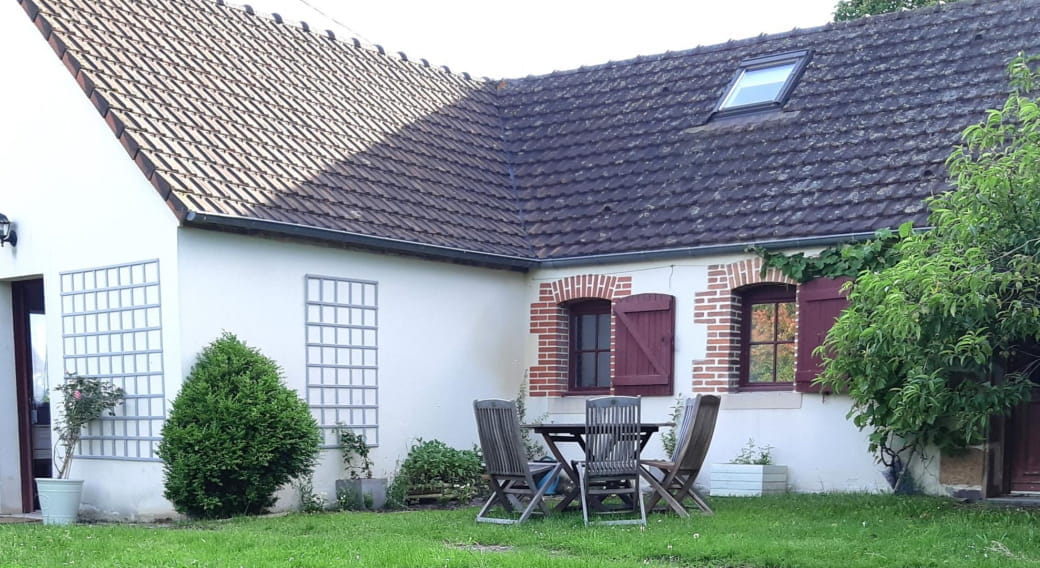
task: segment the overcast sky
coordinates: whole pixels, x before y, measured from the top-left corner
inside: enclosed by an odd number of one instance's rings
[[[822,25],[830,21],[837,0],[631,0],[627,2],[574,0],[527,0],[507,2],[488,0],[231,0],[228,3],[248,4],[265,13],[277,12],[286,19],[307,21],[314,29],[332,29],[339,35],[355,36],[393,52],[403,51],[412,59],[426,58],[431,64],[448,66],[454,71],[495,78],[518,77],[674,50],[680,50],[754,36]]]

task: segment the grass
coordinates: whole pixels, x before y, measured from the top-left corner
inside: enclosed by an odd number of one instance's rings
[[[945,499],[879,495],[793,495],[759,498],[714,498],[712,502],[717,514],[712,517],[653,514],[647,527],[583,527],[579,511],[512,527],[474,523],[475,509],[413,511],[394,513],[329,513],[176,524],[172,526],[82,525],[67,527],[16,524],[0,525],[0,566],[154,566],[445,567],[618,567],[629,566],[739,568],[796,567],[1007,567],[1040,565],[1040,512],[961,505]]]

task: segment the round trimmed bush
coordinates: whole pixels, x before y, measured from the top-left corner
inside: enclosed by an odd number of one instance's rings
[[[284,483],[313,471],[320,447],[320,431],[305,402],[282,382],[282,372],[277,364],[229,333],[225,333],[202,351],[175,400],[163,430],[158,453],[165,463],[165,495],[179,512],[197,518],[219,518],[262,513],[275,503],[274,494]]]

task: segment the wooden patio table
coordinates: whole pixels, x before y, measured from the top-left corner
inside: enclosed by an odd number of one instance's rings
[[[559,447],[559,443],[577,443],[584,454],[585,448],[584,436],[586,428],[585,422],[579,423],[543,423],[521,424],[522,427],[541,435],[553,457],[561,464],[564,472],[572,482],[572,489],[564,495],[562,501],[553,510],[560,511],[564,510],[571,502],[580,497],[580,481],[578,473],[571,462],[564,457]],[[670,421],[662,423],[640,423],[641,440],[640,451],[645,447],[654,433],[658,432],[660,428],[674,426]]]

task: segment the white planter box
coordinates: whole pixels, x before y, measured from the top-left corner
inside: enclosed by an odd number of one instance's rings
[[[376,510],[381,509],[386,505],[387,479],[383,478],[360,478],[356,479],[338,479],[335,483],[338,502],[345,498],[354,500],[355,510]]]
[[[714,464],[713,463],[710,478],[710,495],[715,496],[756,496],[766,494],[786,493],[787,489],[787,467],[776,465],[715,464]]]

